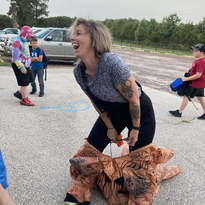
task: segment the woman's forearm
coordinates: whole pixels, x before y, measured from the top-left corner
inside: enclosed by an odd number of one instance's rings
[[[86,91],[84,91],[85,93],[89,98],[93,105],[95,109],[98,113],[102,119],[103,121],[106,125],[108,129],[111,128],[113,128],[114,127],[110,119],[110,117],[108,117],[108,112],[104,112],[102,113],[95,104],[89,96]]]
[[[132,121],[133,126],[138,127],[140,126],[140,118],[141,114],[140,109],[140,105],[139,101],[137,102],[136,100],[135,102],[131,101],[129,103],[130,113]]]
[[[140,106],[139,93],[138,88],[134,79],[132,75],[128,80],[117,86],[116,87],[123,96],[127,99],[129,103],[130,113],[133,125],[133,126],[138,127],[140,126],[140,117],[141,115],[140,110]]]
[[[107,128],[110,129],[114,127],[110,119],[110,117],[108,117],[108,112],[103,112],[103,114],[93,102],[92,103],[93,105],[100,116],[105,124],[106,124]]]

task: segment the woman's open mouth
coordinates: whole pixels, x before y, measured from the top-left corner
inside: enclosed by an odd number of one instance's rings
[[[79,47],[79,45],[74,43],[72,45],[74,49],[75,52]]]

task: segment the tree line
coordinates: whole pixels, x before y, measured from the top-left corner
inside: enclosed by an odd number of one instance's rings
[[[194,25],[193,22],[182,23],[180,18],[179,18],[176,13],[163,18],[162,22],[158,22],[154,19],[150,19],[150,21],[143,19],[141,21],[134,19],[130,18],[126,19],[107,19],[103,21],[106,26],[110,30],[112,34],[114,39],[126,41],[148,42],[157,43],[176,44],[193,45],[199,43],[205,44],[205,17],[199,23]]]
[[[50,17],[48,17],[49,12],[48,9],[48,4],[49,0],[6,0],[10,2],[10,8],[9,6],[8,11],[7,15],[0,15],[0,29],[2,29],[8,27],[16,27],[20,28],[24,26],[25,25],[27,25],[31,27],[69,27],[74,22],[75,18],[76,17],[72,18],[66,16]]]
[[[126,41],[147,42],[157,43],[176,44],[193,45],[199,43],[205,44],[205,17],[199,23],[194,25],[193,22],[182,23],[180,18],[175,13],[163,18],[162,22],[158,22],[153,18],[149,20],[143,19],[140,21],[136,19],[129,18],[119,19],[106,19],[102,22],[111,32],[114,39]],[[72,18],[65,16],[52,17],[48,17],[49,12],[47,4],[49,0],[8,0],[10,3],[10,7],[7,15],[0,15],[0,29],[8,27],[18,27],[20,28],[25,25],[37,27],[70,27],[74,21],[75,21],[76,17]]]
[[[38,23],[34,24],[30,23],[24,24],[19,25],[19,29],[25,25],[27,25],[31,27],[40,27],[44,28],[49,27],[56,27],[61,28],[66,27],[70,27],[74,21],[75,21],[76,17],[72,18],[65,16],[60,16],[56,17],[50,17],[41,19]],[[9,16],[5,15],[0,15],[0,30],[1,30],[5,28],[14,27],[12,23],[12,19]]]

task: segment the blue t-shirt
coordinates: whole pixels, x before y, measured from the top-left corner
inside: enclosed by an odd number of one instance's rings
[[[32,68],[36,68],[43,67],[43,62],[36,62],[32,61],[31,64]],[[32,48],[31,55],[33,57],[38,57],[37,51],[38,49],[37,47],[34,51]],[[39,56],[42,55],[43,57],[43,52],[40,48]]]
[[[1,151],[0,149],[0,182],[3,188],[6,189],[8,187],[7,178],[6,168],[4,163],[3,158]]]

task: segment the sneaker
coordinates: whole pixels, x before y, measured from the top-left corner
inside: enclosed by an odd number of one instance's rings
[[[21,105],[34,106],[35,104],[29,100],[28,96],[27,98],[22,99],[20,102]]]
[[[197,118],[197,119],[204,120],[205,120],[205,112],[204,114],[198,117]]]
[[[37,91],[32,90],[30,93],[31,94],[33,94]]]
[[[20,92],[18,91],[12,94],[14,95],[14,96],[21,100],[22,98],[22,96]]]
[[[176,117],[181,117],[182,113],[179,113],[179,110],[175,110],[177,111],[169,111],[169,113]]]
[[[43,97],[45,95],[41,93],[40,92],[39,97]]]

